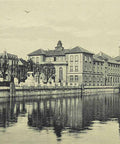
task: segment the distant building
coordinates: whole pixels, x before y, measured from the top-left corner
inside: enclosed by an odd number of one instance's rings
[[[97,79],[98,82],[94,85],[110,85],[114,86],[115,85],[119,85],[120,81],[120,62],[117,61],[113,58],[107,55],[102,52],[101,52],[96,55],[94,56],[98,59],[100,60],[98,61],[95,59],[94,65],[97,65],[97,77],[94,79]]]
[[[54,64],[55,70],[56,71],[55,76],[55,82],[58,83],[58,82],[67,84],[68,85],[74,85],[72,86],[84,84],[85,85],[97,85],[101,86],[106,85],[118,85],[120,82],[120,62],[118,62],[111,57],[101,52],[96,55],[95,55],[87,50],[77,46],[71,49],[64,49],[64,48],[61,41],[58,41],[57,45],[55,48],[55,50],[49,50],[39,49],[29,54],[28,55],[29,59],[31,59],[34,63],[39,64],[50,64],[50,63]]]
[[[25,60],[21,59],[19,59],[17,55],[12,54],[8,53],[5,51],[4,53],[0,53],[0,78],[2,78],[6,81],[11,81],[13,77],[14,79],[15,77],[18,78],[19,82],[22,81],[24,81],[26,77],[27,73],[27,62]]]
[[[18,62],[18,58],[17,55],[15,55],[8,53],[5,51],[4,53],[0,53],[0,78],[1,76],[4,80],[11,81],[11,76],[15,77],[17,75],[17,71],[16,70]]]

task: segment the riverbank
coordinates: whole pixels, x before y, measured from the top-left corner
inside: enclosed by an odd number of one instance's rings
[[[81,96],[92,95],[96,95],[100,93],[119,93],[119,87],[113,86],[92,86],[76,87],[67,86],[63,87],[62,86],[56,87],[31,87],[25,86],[27,87],[23,86],[25,87],[16,87],[15,89],[15,93],[13,94],[9,91],[11,91],[9,87],[0,87],[0,95],[1,99],[3,97],[15,96],[16,97],[29,96],[27,97],[32,96],[42,96],[47,97],[45,96],[50,97],[56,97],[56,95],[61,95],[65,94],[65,96],[69,96],[69,94],[77,94]]]

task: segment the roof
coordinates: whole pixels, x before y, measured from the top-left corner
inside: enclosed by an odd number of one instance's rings
[[[5,55],[10,59],[18,59],[18,56],[16,55],[5,52],[4,53],[0,53],[0,57],[4,57]]]
[[[39,49],[27,55],[30,56],[34,56],[41,55],[45,55],[46,53],[43,49]]]
[[[51,56],[61,56],[59,55],[64,56],[65,55],[65,51],[63,50],[64,51],[52,50],[45,50],[39,49],[27,55],[30,56],[36,56],[40,55]]]
[[[50,50],[46,51],[46,56],[64,56],[65,54],[65,50],[57,51],[59,50]]]
[[[120,61],[120,56],[118,56],[113,59],[116,61]]]
[[[51,56],[64,56],[66,54],[83,53],[94,54],[90,52],[89,51],[78,46],[71,49],[69,49],[57,50],[58,49],[52,50],[47,50],[39,49],[27,55],[30,56],[36,56],[40,55]]]
[[[100,60],[104,62],[104,60],[107,60],[108,63],[115,64],[120,64],[120,62],[115,61],[114,58],[113,58],[106,54],[102,52],[101,52],[97,54],[93,56],[93,57],[95,61],[99,61]]]
[[[102,60],[106,60],[113,59],[113,58],[106,54],[102,52],[101,52],[97,54],[96,53],[97,58],[101,59]]]
[[[104,62],[104,60],[102,60],[98,57],[95,55],[93,57],[93,61],[102,62]]]
[[[13,58],[18,59],[18,56],[13,54],[7,53],[8,58]]]
[[[108,63],[115,64],[120,64],[120,62],[118,62],[114,60],[108,60]]]
[[[93,53],[79,46],[77,46],[73,48],[68,50],[66,53],[72,54],[73,52],[73,54],[76,53],[83,53],[92,54],[93,56]]]

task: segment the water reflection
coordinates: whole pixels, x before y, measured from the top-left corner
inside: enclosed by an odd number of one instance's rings
[[[11,99],[8,101],[0,104],[0,127],[2,127],[6,128],[12,126],[16,123],[17,123],[18,116],[21,114],[21,115],[26,113],[27,112],[25,107],[25,103],[24,99],[20,104],[20,102],[16,102],[15,99]]]
[[[103,96],[92,96],[80,98],[76,97],[74,98],[68,97],[70,98],[64,98],[46,99],[40,100],[42,99],[31,99],[25,98],[21,100],[13,99],[6,102],[0,104],[0,127],[2,127],[6,128],[11,126],[15,126],[13,125],[18,122],[18,117],[27,117],[27,122],[26,126],[28,124],[29,128],[33,129],[37,131],[41,131],[45,129],[47,127],[53,129],[54,132],[59,140],[61,140],[60,137],[62,137],[64,131],[66,130],[70,133],[80,133],[84,131],[85,130],[91,130],[93,129],[92,124],[96,121],[100,121],[102,125],[103,124],[104,124],[111,119],[113,120],[117,120],[120,127],[120,99],[119,95],[109,95]]]

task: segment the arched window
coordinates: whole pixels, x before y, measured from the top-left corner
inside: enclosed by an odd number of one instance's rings
[[[61,82],[63,79],[63,68],[61,66],[59,69],[59,81]]]

